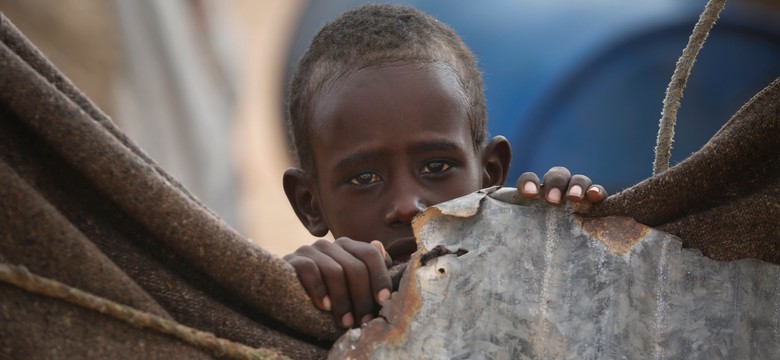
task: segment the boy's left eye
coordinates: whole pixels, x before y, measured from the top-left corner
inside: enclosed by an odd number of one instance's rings
[[[434,174],[443,172],[448,170],[452,167],[450,164],[444,161],[438,160],[428,162],[422,167],[421,172],[423,174]]]

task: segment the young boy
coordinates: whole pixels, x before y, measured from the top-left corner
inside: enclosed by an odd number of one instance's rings
[[[510,144],[500,135],[486,141],[486,111],[481,77],[473,55],[452,29],[415,9],[391,5],[368,5],[349,11],[320,30],[299,63],[291,83],[288,126],[298,167],[289,169],[282,176],[285,192],[297,216],[313,236],[322,237],[330,231],[336,241],[320,240],[284,257],[295,268],[301,282],[317,307],[333,313],[337,322],[346,328],[359,325],[373,318],[379,305],[391,297],[391,283],[387,270],[386,259],[407,260],[416,249],[411,223],[412,218],[427,207],[487,187],[504,183],[511,157]],[[582,175],[571,176],[565,168],[555,167],[545,175],[543,188],[535,174],[527,173],[518,179],[517,186],[524,197],[536,197],[541,191],[549,204],[558,205],[564,201],[563,193],[569,200],[599,202],[607,196],[605,190]]]

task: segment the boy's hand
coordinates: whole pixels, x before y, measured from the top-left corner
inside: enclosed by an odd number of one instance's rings
[[[564,167],[552,167],[544,176],[543,182],[540,186],[539,178],[535,173],[527,172],[521,175],[516,182],[516,187],[522,196],[528,198],[536,198],[542,193],[546,202],[552,205],[557,206],[563,204],[566,199],[575,202],[582,202],[586,200],[592,203],[601,203],[607,196],[607,191],[600,185],[594,185],[588,177],[579,174],[572,176],[569,170]]]
[[[322,310],[332,312],[337,323],[346,328],[365,323],[374,318],[380,305],[390,298],[392,285],[387,269],[390,260],[381,242],[374,240],[370,244],[343,237],[333,242],[321,239],[311,245],[303,246],[283,258],[295,268],[298,277],[316,307]]]

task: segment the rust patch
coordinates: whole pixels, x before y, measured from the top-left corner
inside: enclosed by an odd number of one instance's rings
[[[415,271],[420,267],[420,254],[418,250],[413,256],[401,281],[399,289],[380,311],[380,317],[370,321],[360,329],[360,334],[357,339],[351,338],[349,331],[341,337],[334,345],[328,355],[328,359],[368,359],[378,348],[388,346],[399,346],[408,340],[411,320],[416,316],[421,304],[421,299],[417,284]]]
[[[603,243],[609,252],[618,255],[624,255],[630,251],[650,230],[648,226],[638,223],[633,218],[612,216],[600,218],[588,218],[575,215],[575,222],[581,227],[582,231]]]
[[[348,332],[341,336],[333,346],[328,355],[328,359],[368,359],[381,347],[399,347],[408,340],[410,333],[410,324],[417,315],[422,303],[416,276],[416,271],[422,266],[421,261],[424,251],[419,250],[413,254],[403,275],[397,292],[393,293],[391,298],[380,311],[380,317],[370,321],[360,329],[360,336],[356,339]],[[413,228],[418,239],[418,248],[422,249],[417,234],[417,229],[425,224],[429,217],[417,215],[413,224]]]

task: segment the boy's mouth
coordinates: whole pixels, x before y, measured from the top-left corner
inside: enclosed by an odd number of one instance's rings
[[[405,262],[409,260],[411,256],[417,249],[417,245],[416,241],[414,237],[410,237],[408,238],[398,239],[394,241],[387,245],[386,249],[385,249],[392,259],[394,264],[400,262]]]

